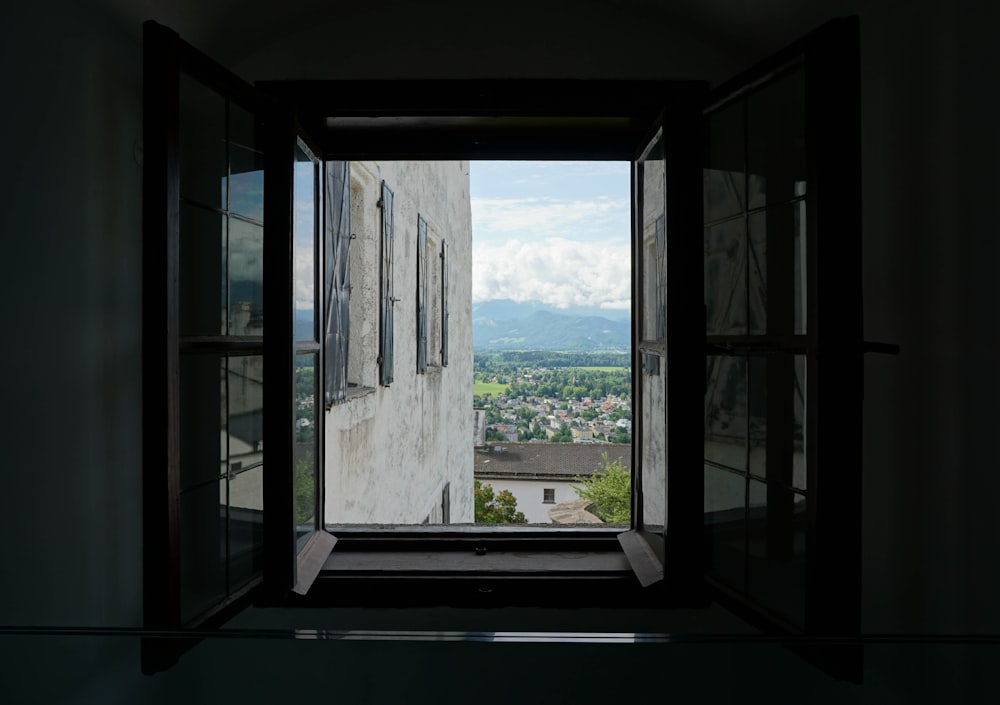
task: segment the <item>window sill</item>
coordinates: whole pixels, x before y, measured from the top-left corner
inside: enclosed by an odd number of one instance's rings
[[[628,542],[621,543],[622,528],[565,527],[557,530],[534,527],[455,525],[444,527],[327,527],[339,538],[335,549],[327,558],[308,595],[290,595],[286,607],[511,607],[600,608],[692,606],[692,595],[679,593],[667,580],[643,587],[632,565]]]
[[[354,400],[374,394],[376,389],[375,387],[365,386],[357,386],[353,387],[349,387],[345,393],[345,398],[327,406],[325,410],[329,411],[336,407],[346,404]]]

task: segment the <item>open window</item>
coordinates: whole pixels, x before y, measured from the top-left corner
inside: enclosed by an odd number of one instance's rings
[[[151,629],[187,628],[215,624],[265,592],[273,597],[304,589],[316,575],[335,540],[322,529],[322,416],[323,382],[320,229],[323,220],[322,163],[292,113],[209,60],[168,29],[151,22],[144,27],[144,479],[144,623]],[[144,642],[143,667],[148,673],[169,666],[178,656],[178,641]]]
[[[856,636],[859,625],[861,368],[857,22],[834,21],[751,72],[711,93],[698,81],[399,81],[267,82],[254,89],[219,69],[160,26],[147,27],[146,120],[146,320],[166,323],[146,331],[146,570],[148,626],[170,627],[196,623],[261,585],[272,604],[596,605],[619,601],[662,607],[703,605],[712,596],[770,630],[807,635]],[[348,332],[337,291],[350,290],[353,272],[320,270],[350,261],[343,215],[330,195],[324,212],[320,184],[335,184],[330,193],[347,193],[350,177],[323,180],[323,165],[364,159],[624,159],[633,162],[633,514],[630,531],[572,528],[555,532],[359,528],[337,532],[337,546],[322,520],[323,442],[313,445],[316,470],[299,482],[297,462],[297,370],[312,360],[314,405],[322,397],[320,379],[342,390],[346,373],[320,368],[347,357],[336,338]],[[269,403],[256,409],[269,455],[260,483],[267,510],[267,531],[251,541],[251,576],[239,584],[234,503],[184,513],[190,457],[184,429],[195,428],[209,481],[230,489],[245,466],[232,467],[242,410],[230,404],[230,361],[236,357],[260,357]],[[319,258],[317,225],[313,227],[313,315],[307,337],[296,334],[295,219],[299,170],[311,170],[314,221],[339,234],[332,257]],[[378,267],[379,384],[389,386],[394,376],[394,251],[393,190],[382,181],[378,203],[380,251]],[[234,335],[233,246],[256,242],[268,335]],[[215,133],[185,143],[177,76],[184,73],[207,86],[225,116],[196,124]],[[186,229],[185,163],[193,143],[205,165],[196,170],[214,201],[197,206],[211,240]],[[258,238],[240,234],[246,217],[230,196],[249,172],[263,188]],[[227,586],[191,612],[185,580],[221,572]],[[225,544],[223,568],[211,567],[203,536],[185,544],[186,532],[224,517],[211,535]],[[449,271],[442,241],[440,360],[447,365]],[[206,314],[204,331],[185,332],[186,312],[221,308],[226,326]],[[842,648],[831,671],[857,679],[860,654]],[[316,490],[313,516],[297,513],[303,486]],[[253,143],[236,140],[240,115],[253,124]],[[218,390],[192,405],[183,396],[187,388]],[[447,514],[454,485],[426,515]],[[424,354],[430,319],[422,308]],[[185,561],[202,561],[193,573],[184,574]],[[208,439],[224,437],[225,455]],[[426,277],[415,295],[429,296]]]

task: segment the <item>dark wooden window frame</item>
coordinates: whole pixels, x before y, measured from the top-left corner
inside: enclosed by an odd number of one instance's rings
[[[699,266],[688,266],[702,245],[670,233],[700,232],[701,140],[701,112],[707,91],[704,83],[676,81],[321,81],[261,83],[248,99],[265,101],[266,118],[294,134],[297,124],[315,139],[323,159],[354,160],[391,159],[576,159],[633,161],[657,129],[662,129],[667,155],[667,341],[686,338],[694,344],[663,347],[668,367],[700,369],[706,351],[703,321],[690,298],[701,295]],[[623,561],[617,531],[580,529],[534,530],[449,527],[447,531],[418,529],[337,530],[337,555],[356,555],[355,568],[344,570],[329,561],[307,596],[289,593],[295,574],[294,554],[283,544],[294,541],[291,484],[273,472],[265,488],[266,497],[287,508],[289,532],[267,531],[266,584],[252,595],[263,604],[303,605],[612,606],[627,598],[629,606],[702,606],[714,597],[769,630],[781,626],[702,580],[700,473],[678,471],[686,462],[700,470],[701,460],[673,443],[667,457],[668,517],[666,539],[641,542],[656,561],[670,566],[670,578],[643,589]],[[856,635],[860,610],[859,539],[860,467],[812,494],[819,510],[811,519],[822,560],[810,549],[810,583],[819,604],[841,604],[837,616],[817,621],[813,634]],[[162,501],[173,480],[150,466],[162,466],[164,450],[152,440],[177,433],[164,422],[176,411],[176,400],[163,393],[160,413],[145,407],[144,546],[167,548],[161,562],[146,560],[147,626],[169,625],[151,605],[171,605],[176,598],[176,544],[166,539],[176,530],[177,512]],[[856,20],[829,24],[777,58],[818,47],[836,57],[828,61],[818,52],[809,69],[837,84],[848,54],[848,83],[856,67]],[[145,159],[162,160],[164,178],[144,182],[146,245],[178,215],[168,205],[177,192],[168,172],[172,154],[149,154]],[[819,272],[846,273],[846,298],[819,313],[833,320],[860,321],[860,237],[857,250],[841,260],[817,258]],[[171,320],[171,301],[153,283],[176,271],[176,260],[162,262],[162,251],[148,245],[144,268],[146,320]],[[846,148],[858,149],[857,101],[848,101],[813,129],[825,137],[834,125],[843,139],[821,145],[820,162]],[[703,393],[697,375],[672,379],[667,414],[673,432],[680,411]],[[825,349],[844,356],[845,368],[830,376],[860,381],[860,334],[857,340],[824,340]],[[171,347],[163,345],[164,331],[144,329],[144,363],[148,370],[171,369]],[[182,41],[144,67],[147,87],[178,67],[187,51]],[[268,279],[290,288],[290,275],[281,238],[270,238]],[[166,131],[177,128],[156,115],[163,101],[176,100],[176,86],[160,94],[147,90],[143,105],[149,124]],[[859,212],[832,202],[817,210],[838,227],[859,232]],[[286,343],[293,338],[291,312],[273,297],[264,305],[270,331],[287,329]],[[280,232],[279,214],[289,212],[288,195],[269,187],[265,207]],[[833,457],[860,458],[860,421],[835,452]],[[415,558],[428,553],[458,558],[452,570],[425,570]],[[275,335],[267,346],[273,366],[292,361],[293,350]],[[292,379],[269,380],[268,393],[293,404]],[[291,428],[278,429],[276,413],[264,423],[272,438],[293,440]],[[833,178],[859,181],[855,163],[850,159]],[[268,147],[266,159],[292,161],[278,142]],[[163,392],[164,382],[147,373],[145,395]],[[576,552],[592,557],[571,569],[559,556]],[[526,549],[539,560],[519,563],[503,560]],[[365,554],[388,558],[376,569],[363,567]],[[852,653],[838,675],[856,680]],[[235,77],[208,63],[202,68],[226,82]],[[834,50],[846,27],[853,40],[844,52]],[[633,337],[638,326],[642,294],[633,309]],[[633,370],[640,370],[642,352],[633,344]],[[700,436],[700,421],[695,413],[687,423]],[[237,604],[220,609],[215,617],[223,621]],[[631,534],[642,536],[642,523],[634,519]],[[177,340],[168,323],[166,340]]]

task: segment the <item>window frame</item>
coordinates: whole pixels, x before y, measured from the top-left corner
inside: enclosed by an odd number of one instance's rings
[[[702,574],[702,507],[691,500],[702,496],[701,477],[680,469],[692,461],[688,443],[669,443],[666,461],[668,524],[666,540],[649,536],[635,510],[628,542],[616,530],[450,527],[445,531],[415,527],[353,530],[337,527],[338,554],[404,555],[372,569],[339,570],[330,557],[308,594],[292,593],[297,573],[290,457],[294,436],[288,418],[294,418],[292,276],[289,253],[292,146],[298,133],[314,135],[321,160],[436,159],[615,159],[634,162],[657,129],[662,129],[667,154],[666,233],[666,341],[659,350],[642,349],[637,338],[642,310],[641,274],[633,248],[633,404],[637,404],[636,377],[644,354],[656,352],[670,369],[699,369],[706,353],[703,318],[692,292],[702,293],[700,267],[690,265],[702,242],[679,235],[701,230],[701,147],[703,140],[701,113],[706,85],[695,81],[357,81],[265,82],[252,89],[171,34],[145,68],[144,112],[149,125],[168,134],[177,129],[175,115],[155,111],[178,97],[175,76],[183,57],[262,108],[268,125],[264,170],[280,176],[265,192],[265,275],[269,286],[264,307],[270,330],[284,331],[264,340],[269,393],[279,400],[265,416],[265,438],[278,448],[277,471],[265,475],[265,495],[275,508],[267,519],[285,530],[265,531],[265,577],[260,586],[221,605],[211,616],[222,618],[252,595],[263,605],[512,605],[595,606],[595,593],[601,606],[706,606],[710,598],[727,599],[719,590],[707,591]],[[176,601],[177,507],[164,500],[163,456],[176,468],[176,398],[162,372],[176,367],[176,303],[169,294],[178,264],[169,251],[164,264],[157,236],[177,227],[176,182],[168,173],[178,154],[146,149],[146,158],[164,173],[144,182],[146,255],[144,259],[144,311],[148,320],[167,320],[167,332],[143,328],[147,400],[164,391],[164,410],[145,404],[144,577],[148,591],[171,610]],[[842,518],[844,507],[860,507],[860,469],[824,488],[819,536],[824,562],[810,577],[832,579],[818,594],[825,600],[840,600],[843,624],[828,616],[816,624],[834,634],[854,634],[859,607],[859,521]],[[817,74],[850,96],[857,66],[857,22],[832,22],[792,49],[828,52],[815,62]],[[674,376],[665,414],[672,438],[682,428],[701,436],[701,420],[690,405],[703,392],[697,375]],[[821,314],[840,332],[860,320],[860,237],[857,248],[824,262],[826,271],[847,263],[848,314],[829,301]],[[850,100],[809,130],[826,131],[846,121],[840,142],[818,143],[833,164],[840,149],[859,149],[856,100]],[[845,356],[844,368],[825,367],[827,389],[846,379],[860,381],[861,340],[824,336],[824,352]],[[384,319],[395,303],[391,270],[391,214],[383,181],[382,216]],[[622,553],[670,565],[671,577],[643,589]],[[840,214],[834,200],[819,212],[847,230],[857,227],[855,208]],[[454,572],[418,564],[428,552],[458,558]],[[147,626],[178,626],[162,619],[164,606],[147,604]],[[380,384],[392,383],[391,356],[381,342]],[[527,551],[536,562],[505,567],[503,557]],[[848,459],[861,443],[858,432],[834,457]],[[833,177],[858,180],[850,158]],[[166,497],[176,496],[176,477],[166,472]],[[640,417],[633,447],[633,471],[643,431]],[[362,124],[381,117],[394,118],[373,129]],[[584,558],[571,569],[564,559],[571,554]],[[853,40],[839,47],[845,27]],[[824,435],[840,424],[826,419]],[[167,436],[166,450],[151,441]],[[165,559],[149,549],[165,546]],[[759,614],[766,629],[776,625]],[[159,289],[166,274],[167,296]],[[808,94],[814,111],[818,95]],[[846,63],[847,79],[837,71]],[[850,575],[835,573],[844,565]]]
[[[694,81],[429,81],[278,81],[259,84],[263,90],[296,104],[305,123],[316,127],[328,160],[558,159],[635,161],[649,136],[663,124],[663,114],[672,115],[666,130],[677,156],[671,178],[688,182],[668,194],[674,227],[682,228],[701,219],[689,196],[700,188],[701,158],[688,136],[698,126],[705,83]],[[655,563],[662,578],[662,566],[668,554],[685,567],[674,570],[670,581],[654,580],[654,587],[640,587],[626,562],[613,574],[601,574],[604,605],[621,604],[621,599],[675,606],[703,606],[706,602],[698,559],[700,530],[700,479],[675,477],[670,484],[693,494],[698,509],[675,510],[675,539],[671,544],[642,530],[641,522],[633,518],[634,541],[623,546],[620,529],[521,529],[514,527],[448,527],[447,532],[423,527],[328,527],[338,535],[338,552],[396,552],[394,548],[449,553],[462,550],[470,540],[530,551],[558,562],[558,555],[576,551],[577,578],[601,569],[603,557],[612,554]],[[309,597],[295,599],[295,604],[379,604],[377,585],[386,580],[403,580],[422,572],[420,564],[394,558],[380,570],[346,573],[335,568],[336,557],[332,555]],[[469,604],[464,580],[481,581],[484,575],[499,576],[504,571],[492,566],[488,555],[452,574],[452,590],[438,588],[422,597],[430,582],[425,574],[392,602],[396,605],[430,599],[443,604]],[[536,603],[561,604],[566,598],[564,583],[550,592],[545,581],[558,571],[502,574],[505,586],[527,580]],[[472,133],[448,128],[449,116],[469,116],[481,122]],[[321,582],[346,580],[368,586],[355,592],[321,587]],[[687,395],[677,394],[677,405],[701,395],[700,386],[691,383]],[[676,317],[685,323],[697,339],[696,317]],[[638,362],[638,346],[633,344],[633,370]],[[372,130],[380,117],[392,118]],[[343,116],[349,123],[342,128],[336,121]],[[681,531],[676,524],[682,520],[690,525]],[[434,119],[444,119],[444,127],[434,126]],[[703,354],[698,347],[688,358]],[[357,117],[362,128],[350,124]],[[596,557],[589,566],[587,554]],[[416,115],[418,124],[407,124]]]
[[[352,159],[532,159],[559,158],[636,160],[656,129],[662,127],[667,162],[665,343],[642,349],[637,345],[643,294],[633,249],[633,372],[642,368],[641,354],[657,353],[670,369],[702,369],[709,351],[702,307],[702,238],[687,239],[670,233],[701,232],[701,149],[707,135],[701,114],[719,94],[746,91],[794,57],[806,57],[813,88],[806,91],[807,138],[816,148],[809,156],[813,177],[817,163],[824,165],[824,190],[812,188],[811,229],[823,217],[823,229],[850,237],[842,249],[826,247],[821,269],[813,246],[807,256],[818,274],[809,280],[812,321],[824,320],[824,332],[816,339],[830,363],[821,370],[826,397],[836,396],[838,385],[849,394],[827,406],[823,422],[824,467],[851,467],[851,472],[827,473],[819,492],[814,457],[810,475],[813,500],[808,521],[811,533],[806,584],[809,616],[802,632],[701,574],[706,566],[702,545],[703,517],[701,478],[671,471],[680,464],[692,462],[684,443],[667,445],[669,531],[665,542],[643,534],[643,527],[633,514],[633,530],[621,547],[671,565],[671,579],[641,595],[659,592],[658,605],[700,605],[711,597],[763,629],[780,633],[858,635],[860,622],[860,410],[849,397],[861,381],[860,276],[858,25],[856,17],[832,21],[711,93],[695,82],[586,82],[591,100],[578,102],[580,83],[551,81],[405,81],[366,83],[324,82],[325,91],[313,91],[317,84],[287,84],[282,87],[327,122],[332,150],[347,148]],[[671,377],[666,414],[672,438],[703,435],[702,422],[689,409],[702,406],[703,382],[695,374]],[[512,531],[481,534],[479,541],[509,541],[523,550],[546,552],[573,544],[597,555],[609,536],[577,529],[562,534],[534,535]],[[404,530],[357,533],[337,529],[354,550],[392,545],[452,550],[462,534],[428,535]],[[859,650],[847,647],[836,654],[823,648],[808,653],[833,675],[850,680],[860,680]],[[379,578],[420,590],[406,575],[413,566],[397,565],[398,570],[359,576],[371,589],[359,603],[375,604]],[[618,113],[625,104],[632,117],[612,127],[597,120],[578,131],[567,115],[586,120]],[[454,589],[456,603],[480,604],[460,596],[459,575],[435,585],[437,603],[449,603],[448,588]],[[815,279],[838,283],[838,295],[817,303]],[[358,118],[396,117],[398,121],[378,129],[362,126]],[[449,116],[476,124],[449,132]],[[656,96],[656,102],[644,104],[636,92],[623,97],[623,88]],[[537,122],[532,128],[518,128],[517,119],[528,115]],[[682,339],[701,341],[700,346],[669,344]],[[641,404],[633,375],[633,407]],[[530,603],[543,604],[546,597],[535,591]],[[814,426],[818,426],[817,406],[808,410]],[[507,576],[514,584],[538,576]],[[425,123],[419,127],[405,119],[419,115]],[[634,449],[641,448],[641,428],[634,437]],[[842,445],[835,440],[850,425]],[[635,495],[632,506],[641,506],[641,495]],[[485,574],[470,566],[470,576]],[[850,414],[837,416],[836,407]]]

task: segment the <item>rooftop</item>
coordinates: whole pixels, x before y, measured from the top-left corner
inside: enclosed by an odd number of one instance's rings
[[[624,444],[609,445],[605,444],[535,443],[495,443],[484,449],[475,449],[474,476],[483,480],[493,478],[537,480],[549,479],[570,480],[577,475],[590,476],[602,465],[602,456],[606,452],[610,460],[621,459],[625,467],[631,469],[632,446]]]

